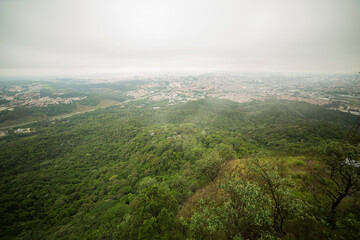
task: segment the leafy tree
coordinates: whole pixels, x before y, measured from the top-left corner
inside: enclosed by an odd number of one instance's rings
[[[260,238],[273,239],[284,236],[295,228],[291,225],[305,219],[312,223],[312,217],[306,212],[309,205],[291,192],[294,185],[293,181],[289,178],[280,176],[276,167],[269,163],[262,164],[256,159],[250,159],[247,164],[252,173],[245,177],[249,180],[243,180],[238,176],[227,179],[220,187],[224,192],[220,201],[211,201],[207,204],[203,201],[199,211],[192,216],[189,224],[190,234],[193,239],[257,239]]]
[[[130,239],[176,239],[180,238],[179,234],[176,230],[179,223],[175,216],[177,208],[177,204],[175,200],[171,195],[168,189],[164,188],[159,185],[151,185],[144,190],[138,197],[134,199],[131,205],[132,211],[129,220],[129,235]]]
[[[322,179],[322,189],[330,201],[329,223],[333,226],[335,226],[335,220],[336,210],[344,198],[354,195],[360,191],[360,151],[359,147],[348,144],[344,144],[330,143],[323,148],[323,162],[327,168],[325,171],[325,179]]]
[[[305,217],[308,215],[305,211],[307,208],[307,204],[297,197],[291,192],[291,189],[294,188],[294,183],[290,177],[282,177],[279,173],[275,164],[270,160],[264,163],[262,163],[256,158],[248,160],[249,169],[255,173],[255,177],[259,183],[270,197],[271,201],[272,222],[274,230],[280,235],[285,235],[287,234],[285,226],[287,220],[296,218],[300,219]]]
[[[245,182],[236,177],[225,182],[221,187],[224,192],[221,205],[213,201],[207,204],[202,200],[200,209],[192,216],[189,224],[190,236],[194,239],[233,239],[237,238],[244,239],[256,239],[262,236],[268,236],[272,235],[272,222],[271,213],[268,207],[270,203],[270,199],[262,190],[258,184],[249,182]]]
[[[224,161],[220,156],[217,151],[211,150],[202,156],[202,158],[196,162],[196,165],[198,170],[206,179],[211,181],[215,180],[220,169],[224,163]]]

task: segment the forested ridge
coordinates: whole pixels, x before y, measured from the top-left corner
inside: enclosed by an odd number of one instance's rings
[[[356,116],[301,102],[283,101],[258,101],[240,104],[229,101],[206,99],[170,106],[165,103],[131,102],[123,106],[114,106],[56,121],[41,121],[32,125],[36,132],[24,134],[10,134],[0,140],[0,171],[1,181],[0,212],[1,216],[0,237],[4,239],[272,239],[359,239],[360,220],[359,195],[359,168],[357,164],[360,154],[359,139],[357,135],[349,144],[345,142],[348,131],[356,120]]]

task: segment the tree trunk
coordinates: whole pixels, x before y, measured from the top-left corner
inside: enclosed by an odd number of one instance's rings
[[[333,229],[334,228],[336,227],[335,220],[336,209],[342,200],[344,198],[348,195],[344,193],[342,195],[341,193],[334,203],[332,204],[330,214],[329,223]]]

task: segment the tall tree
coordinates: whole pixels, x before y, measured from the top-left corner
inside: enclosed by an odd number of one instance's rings
[[[345,197],[360,193],[360,151],[359,146],[355,146],[348,144],[344,144],[330,143],[323,148],[323,162],[327,168],[325,172],[326,176],[326,180],[321,181],[323,191],[327,196],[330,201],[328,222],[333,226],[335,226],[335,220],[336,210]]]

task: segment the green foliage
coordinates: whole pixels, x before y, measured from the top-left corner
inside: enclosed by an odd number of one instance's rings
[[[40,93],[40,97],[43,97],[52,96],[52,92],[51,89],[47,88],[41,88]]]
[[[5,99],[0,99],[0,106],[3,105],[4,105],[10,102],[11,101],[9,101]]]
[[[27,119],[42,118],[50,116],[55,116],[70,113],[75,111],[76,107],[75,103],[72,103],[68,104],[63,104],[49,105],[46,107],[17,107],[12,111],[5,111],[0,117],[0,122],[2,122],[8,120],[21,120]]]
[[[329,214],[328,221],[334,228],[336,224],[335,214],[338,207],[343,200],[348,196],[356,196],[356,194],[360,192],[360,147],[351,145],[347,143],[343,144],[335,143],[332,142],[325,145],[322,150],[322,162],[327,167],[327,171],[323,172],[323,174],[318,174],[315,176],[318,180],[321,187],[320,193],[327,195],[328,201]]]
[[[263,236],[267,236],[272,234],[271,213],[267,208],[270,202],[269,198],[256,183],[244,182],[239,179],[231,179],[221,186],[225,194],[220,205],[213,201],[207,204],[203,201],[199,212],[196,212],[191,218],[189,225],[191,238],[196,239],[234,239],[238,238],[243,239],[257,239]]]
[[[271,160],[264,163],[259,162],[258,158],[250,159],[249,164],[249,169],[255,173],[255,177],[257,180],[263,187],[265,191],[271,199],[271,207],[270,207],[273,218],[272,220],[273,224],[273,228],[278,235],[286,234],[286,223],[289,219],[293,220],[299,218],[299,220],[306,217],[305,209],[306,211],[307,205],[302,200],[298,198],[293,194],[292,190],[295,184],[289,176],[285,177],[280,176],[276,166],[272,162]]]
[[[80,101],[79,103],[83,105],[92,106],[96,106],[100,103],[101,97],[99,96],[91,95],[93,96],[88,96],[88,97]]]
[[[189,225],[190,236],[195,239],[266,239],[271,238],[275,239],[284,236],[289,231],[306,236],[306,229],[294,231],[293,224],[304,220],[312,222],[314,218],[310,216],[308,211],[309,207],[307,203],[298,197],[292,192],[293,182],[287,177],[281,177],[276,168],[262,165],[255,159],[248,162],[248,167],[252,170],[255,175],[249,180],[245,181],[238,177],[229,177],[220,187],[223,191],[223,196],[220,202],[211,201],[207,204],[203,201],[200,210],[192,216]]]
[[[285,238],[279,226],[283,217],[283,230],[291,237],[312,239],[315,235],[306,234],[306,228],[323,236],[334,231],[312,219],[297,182],[287,177],[285,172],[273,166],[266,167],[267,175],[255,174],[247,179],[231,179],[222,185],[223,194],[202,206],[191,219],[183,219],[188,225],[181,225],[177,212],[198,189],[221,176],[228,161],[235,158],[250,158],[259,151],[275,156],[300,155],[313,156],[318,147],[329,139],[340,142],[345,134],[343,129],[354,118],[345,114],[334,114],[326,110],[314,115],[319,107],[301,103],[283,102],[270,103],[258,102],[242,104],[217,100],[201,100],[173,106],[161,103],[161,109],[153,110],[153,105],[144,103],[141,109],[130,103],[123,108],[115,106],[51,122],[43,121],[30,125],[36,132],[29,135],[12,134],[0,140],[0,213],[0,239],[160,239],[182,239],[186,237],[224,239],[224,235],[235,239],[246,238],[270,238],[274,236]],[[351,229],[357,226],[359,214],[355,211],[339,210],[338,224],[337,236],[347,236],[344,225]],[[304,158],[296,167],[306,167],[308,158]],[[78,90],[86,92],[103,86],[82,89],[79,84]],[[272,189],[267,182],[267,177],[276,188]],[[276,201],[280,201],[280,212],[276,207]],[[21,113],[32,110],[23,108]],[[35,114],[49,114],[44,111]],[[63,107],[74,108],[71,104]]]
[[[175,217],[177,208],[177,203],[170,193],[168,189],[154,184],[143,189],[139,197],[134,199],[131,205],[132,209],[128,220],[129,228],[129,239],[181,239],[177,230],[178,226],[180,226],[179,220]]]
[[[219,153],[217,151],[213,150],[204,154],[201,159],[196,162],[196,165],[199,172],[207,179],[211,181],[213,181],[216,177],[219,171],[223,165],[225,160],[221,158]]]

